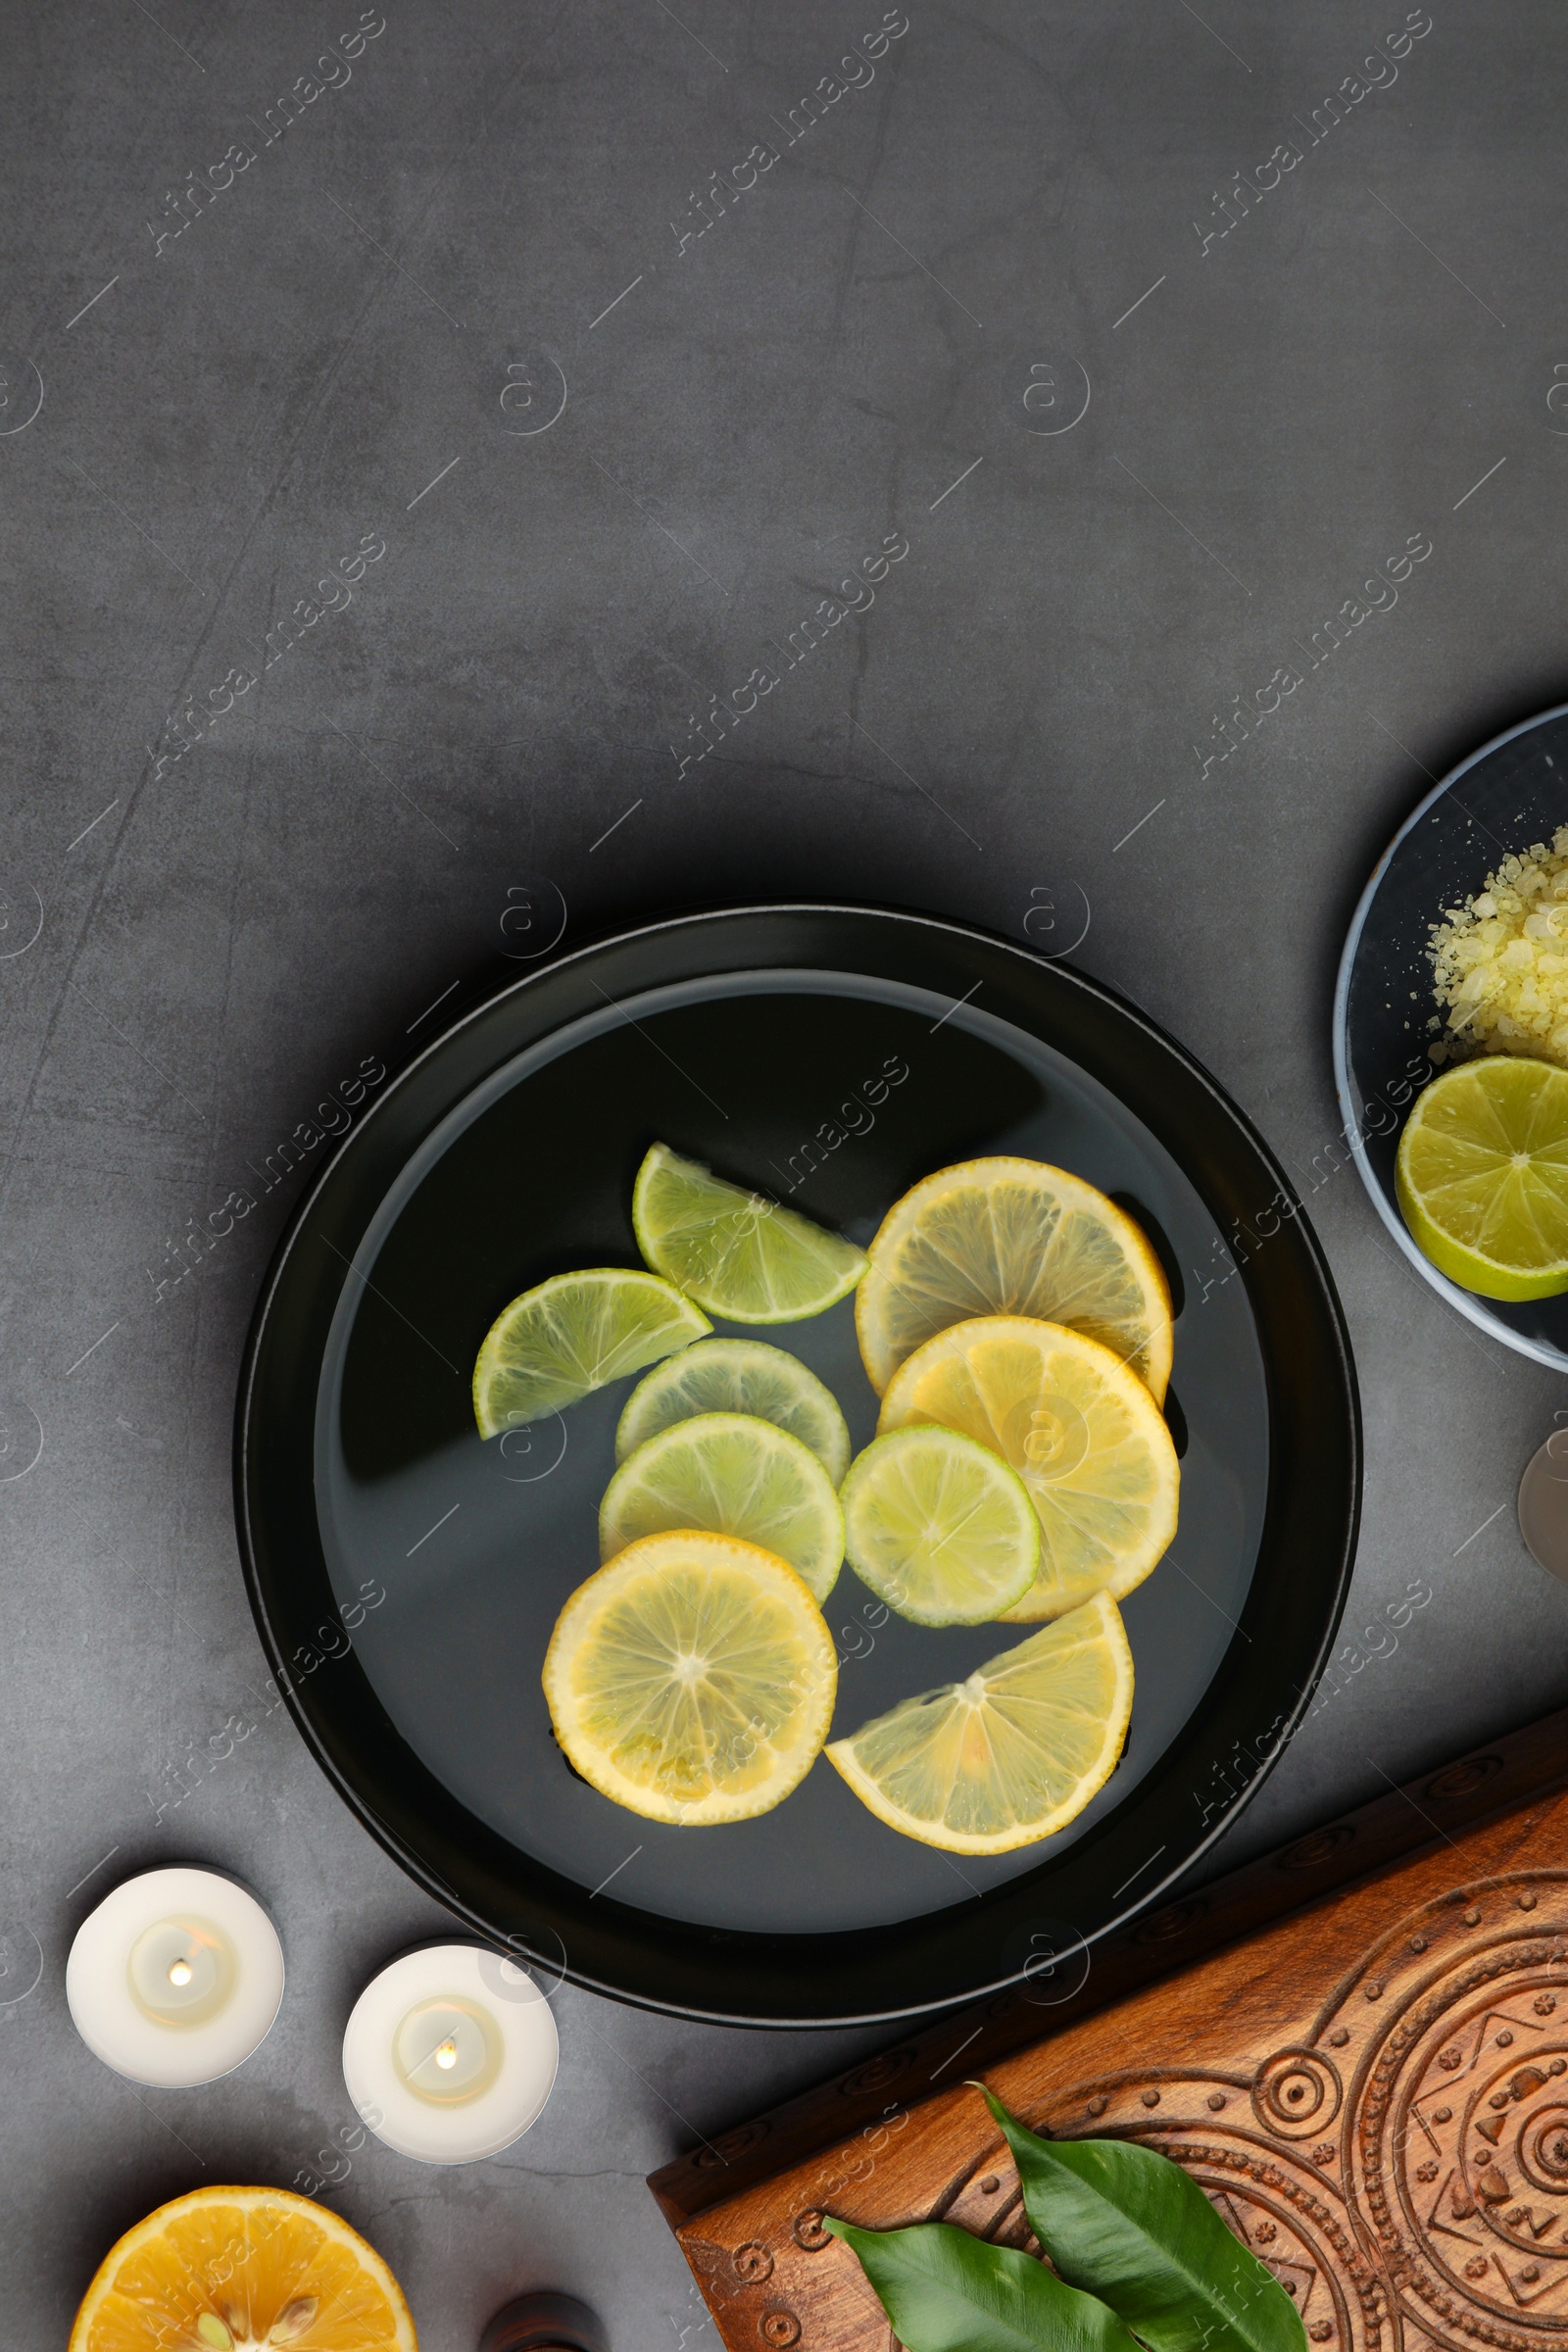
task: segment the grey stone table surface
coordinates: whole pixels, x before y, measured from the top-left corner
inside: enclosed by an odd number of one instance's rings
[[[1434,1599],[1310,1721],[1228,1840],[1234,1859],[1568,1695],[1568,1598],[1522,1552],[1509,1504],[1559,1386],[1465,1326],[1396,1258],[1347,1160],[1329,1074],[1331,976],[1351,907],[1379,849],[1433,775],[1505,724],[1564,698],[1568,395],[1561,112],[1568,17],[1523,0],[612,0],[237,4],[238,0],[9,0],[0,450],[6,632],[0,905],[0,1559],[5,1610],[0,2175],[6,2351],[56,2346],[109,2240],[157,2200],[203,2181],[308,2178],[351,2122],[337,2056],[347,2007],[379,1964],[443,1920],[337,1802],[282,1712],[269,1713],[232,1534],[228,1451],[235,1374],[261,1276],[310,1161],[172,1282],[181,1245],[362,1060],[396,1066],[461,1004],[507,977],[509,891],[553,884],[573,941],[668,906],[805,896],[918,905],[1054,947],[1089,913],[1074,958],[1141,1003],[1216,1072],[1295,1172],[1342,1286],[1361,1371],[1369,1474],[1350,1630],[1422,1579]],[[366,2146],[331,2192],[406,2281],[426,2352],[466,2352],[506,2293],[555,2283],[599,2305],[618,2352],[714,2340],[641,2178],[650,2167],[878,2037],[747,2034],[666,2022],[565,1988],[559,2087],[536,2130],[498,2161],[441,2173]],[[70,2028],[62,1973],[74,1927],[119,1875],[172,1857],[242,1870],[279,1920],[292,1986],[276,2030],[248,2067],[207,2091],[141,2093],[98,2065]],[[867,599],[839,585],[893,533],[909,548]],[[1432,548],[1392,598],[1362,584],[1418,535]]]

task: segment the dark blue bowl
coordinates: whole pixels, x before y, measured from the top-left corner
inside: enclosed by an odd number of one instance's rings
[[[1396,1203],[1395,1173],[1398,1138],[1410,1104],[1435,1069],[1427,1051],[1441,1033],[1428,1028],[1437,1006],[1428,949],[1431,929],[1447,908],[1474,895],[1502,858],[1550,838],[1568,818],[1568,706],[1560,706],[1504,732],[1462,762],[1418,805],[1378,863],[1357,906],[1343,953],[1334,1006],[1334,1062],[1343,1132],[1313,1159],[1315,1181],[1322,1182],[1352,1155],[1377,1210],[1405,1259],[1458,1313],[1510,1348],[1557,1369],[1568,1369],[1568,1295],[1516,1305],[1485,1298],[1450,1282],[1419,1251]]]

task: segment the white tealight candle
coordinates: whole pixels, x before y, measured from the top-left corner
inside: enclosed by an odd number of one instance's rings
[[[480,1944],[449,1943],[416,1948],[391,1964],[364,1990],[349,2020],[343,2046],[344,2077],[351,2099],[366,2125],[392,2149],[424,2162],[446,2164],[475,2161],[498,2153],[531,2128],[547,2101],[558,2066],[557,2028],[548,2002],[530,1977],[513,1961]]]
[[[226,2075],[251,2055],[270,2030],[281,2001],[284,1974],[281,1949],[273,1925],[254,1898],[233,1881],[213,1871],[171,1867],[143,1874],[115,1889],[84,1922],[74,1938],[67,1967],[67,1998],[74,2022],[88,2046],[114,2070],[133,2081],[161,2087],[190,2086]]]

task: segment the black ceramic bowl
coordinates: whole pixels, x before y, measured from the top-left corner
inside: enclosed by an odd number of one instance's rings
[[[1416,1271],[1466,1319],[1508,1347],[1557,1369],[1568,1369],[1568,1295],[1517,1305],[1485,1298],[1450,1282],[1421,1253],[1403,1221],[1394,1188],[1397,1143],[1409,1104],[1435,1067],[1428,1058],[1435,1004],[1428,938],[1445,909],[1476,894],[1503,857],[1545,842],[1568,820],[1568,710],[1565,705],[1510,729],[1464,760],[1419,804],[1377,864],[1355,912],[1341,960],[1334,1013],[1334,1068],[1344,1128],[1342,1144],[1329,1146],[1313,1163],[1320,1183],[1348,1148],[1388,1231]]]
[[[1299,1718],[1334,1631],[1351,1561],[1359,1493],[1359,1434],[1351,1360],[1331,1280],[1284,1177],[1239,1112],[1182,1050],[1102,987],[1011,944],[918,915],[805,905],[674,918],[568,955],[468,1014],[391,1085],[326,1168],[282,1244],[256,1318],[237,1409],[237,1512],[252,1606],[304,1736],[349,1804],[416,1880],[472,1926],[558,1976],[667,2011],[767,2026],[892,2019],[950,2005],[1054,1966],[1160,1894],[1226,1825]],[[1003,1151],[1061,1162],[1123,1201],[1163,1254],[1178,1306],[1169,1417],[1184,1456],[1181,1525],[1173,1550],[1124,1606],[1138,1682],[1124,1760],[1080,1820],[1047,1843],[989,1860],[951,1857],[878,1824],[824,1760],[773,1814],[727,1828],[677,1831],[619,1810],[573,1775],[554,1741],[539,1681],[545,1642],[564,1599],[597,1565],[596,1517],[627,1381],[526,1432],[482,1445],[473,1427],[468,1379],[484,1330],[510,1297],[571,1266],[639,1262],[628,1216],[632,1176],[656,1138],[862,1241],[907,1185],[953,1160]],[[1005,1626],[926,1630],[884,1615],[847,1568],[826,1608],[842,1655],[835,1736],[917,1691],[961,1676],[1022,1637]],[[876,1422],[849,1302],[764,1336],[797,1351],[837,1391],[858,1446]],[[1268,1232],[1238,1267],[1222,1237]]]

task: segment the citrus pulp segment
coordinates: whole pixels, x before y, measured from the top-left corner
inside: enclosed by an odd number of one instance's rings
[[[806,1585],[782,1560],[757,1546],[715,1534],[678,1532],[648,1537],[624,1549],[570,1596],[557,1623],[546,1656],[542,1681],[556,1737],[575,1769],[607,1797],[648,1818],[681,1826],[710,1826],[746,1820],[777,1805],[808,1771],[826,1737],[836,1696],[837,1665],[833,1641]]]
[[[1001,1156],[957,1164],[928,1176],[896,1202],[870,1245],[870,1266],[856,1296],[857,1329],[866,1373],[879,1396],[906,1357],[938,1332],[965,1319],[1001,1314],[1025,1316],[1084,1331],[1125,1361],[1162,1403],[1172,1361],[1171,1298],[1159,1260],[1137,1224],[1096,1188],[1059,1168],[1024,1158]]]
[[[1525,1301],[1568,1291],[1568,1071],[1540,1060],[1500,1054],[1458,1064],[1428,1082],[1411,1110],[1396,1152],[1396,1188],[1402,1214],[1421,1250],[1440,1271],[1467,1290],[1501,1300]]]
[[[264,2188],[211,2186],[167,2203],[119,2240],[95,2274],[76,2317],[68,2352],[249,2352],[299,2345],[299,2352],[417,2352],[415,2329],[402,2291],[381,2257],[336,2213],[291,2192]]]
[[[1148,1389],[1111,1351],[1081,1332],[1030,1318],[996,1316],[956,1324],[920,1347],[896,1372],[883,1399],[878,1433],[931,1422],[970,1437],[999,1453],[1023,1479],[1042,1524],[1042,1552],[1035,1582],[1020,1601],[1003,1613],[1010,1623],[1056,1617],[1101,1590],[1119,1599],[1152,1570],[1176,1533],[1180,1472],[1169,1431]]]
[[[795,1569],[820,1603],[838,1577],[844,1550],[844,1518],[837,1495],[819,1460],[807,1446],[774,1423],[739,1413],[708,1413],[672,1425],[637,1448],[614,1474],[601,1503],[599,1530],[601,1559],[607,1561],[640,1538],[677,1530],[702,1530],[734,1537],[771,1552]]]
[[[835,1489],[841,1484],[850,1462],[850,1434],[836,1399],[824,1384],[791,1353],[760,1341],[728,1337],[705,1339],[654,1368],[632,1393],[617,1426],[615,1448],[617,1465],[646,1441],[675,1423],[709,1412],[741,1413],[771,1421],[805,1443],[817,1455]]]
[[[911,1698],[825,1749],[829,1759],[860,1800],[887,1826],[947,1851],[981,1855],[1004,1852],[1054,1834],[1073,1820],[1109,1778],[1123,1747],[1133,1696],[1133,1662],[1118,1611],[1107,1593],[1101,1594],[984,1665],[963,1682]]]
[[[744,1324],[771,1324],[799,1320],[820,1313],[846,1296],[862,1276],[866,1263],[865,1253],[790,1209],[713,1176],[706,1167],[655,1143],[643,1160],[634,1187],[632,1214],[637,1243],[647,1262],[711,1313]]]
[[[478,1354],[471,1389],[480,1436],[487,1438],[571,1404],[598,1388],[674,1352],[710,1332],[710,1320],[670,1284],[641,1270],[607,1268],[559,1275],[514,1298],[492,1324]]]
[[[1041,1525],[1023,1482],[993,1449],[952,1430],[929,1425],[903,1428],[876,1439],[854,1462],[842,1491],[847,1557],[864,1583],[895,1611],[917,1624],[974,1624],[997,1616],[1023,1597],[1034,1582],[1041,1553]]]

